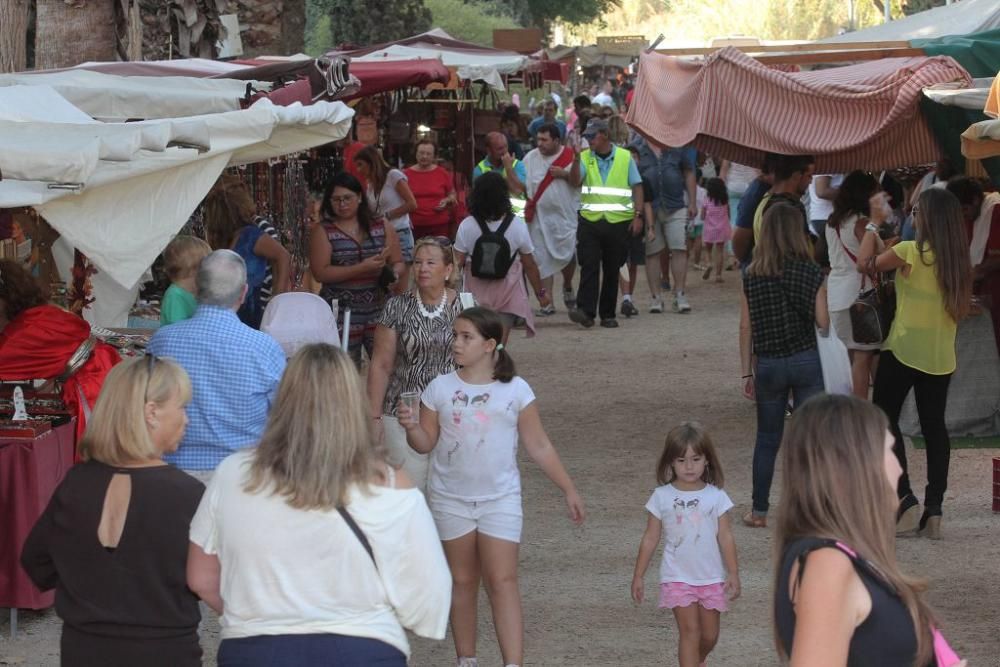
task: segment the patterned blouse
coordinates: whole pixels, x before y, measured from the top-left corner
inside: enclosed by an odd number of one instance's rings
[[[409,391],[422,392],[431,381],[438,376],[455,370],[451,349],[453,337],[452,327],[455,319],[462,311],[461,301],[456,294],[452,302],[446,305],[443,313],[433,318],[425,318],[419,309],[417,296],[410,292],[388,299],[377,323],[397,332],[396,356],[383,403],[383,414],[395,416],[400,394]]]
[[[344,311],[349,307],[351,311],[351,317],[349,337],[349,353],[359,362],[362,344],[371,357],[376,320],[381,312],[383,299],[378,286],[378,275],[374,275],[336,283],[324,283],[320,295],[325,301],[338,300],[338,326],[342,331]],[[331,247],[331,266],[352,266],[380,253],[386,244],[384,221],[380,219],[373,221],[369,233],[360,243],[334,225],[331,220],[325,219],[322,223]]]

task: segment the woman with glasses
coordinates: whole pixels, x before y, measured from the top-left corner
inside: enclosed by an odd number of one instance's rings
[[[411,213],[410,218],[415,239],[431,236],[451,237],[453,212],[457,199],[452,173],[436,164],[436,144],[430,139],[425,138],[417,142],[415,149],[416,163],[403,171],[416,202],[416,208]]]
[[[60,651],[62,667],[101,665],[105,667],[195,667],[202,664],[197,630],[200,619],[198,598],[185,586],[189,528],[204,489],[202,483],[161,460],[164,454],[176,451],[187,424],[185,407],[191,396],[191,385],[185,372],[178,364],[151,356],[121,363],[109,373],[79,448],[84,462],[70,470],[25,542],[21,557],[22,566],[40,589],[57,589],[57,613],[63,621]]]
[[[91,337],[91,325],[81,317],[50,303],[39,284],[21,263],[10,260],[0,260],[0,378],[7,380],[47,379],[61,389],[61,397],[68,410],[77,417],[77,437],[82,436],[90,410],[96,402],[107,374],[121,359],[118,350]]]
[[[381,425],[391,462],[401,465],[419,489],[426,489],[429,455],[416,453],[407,443],[405,431],[396,417],[396,409],[403,393],[412,393],[419,395],[434,378],[454,370],[451,347],[453,337],[452,324],[463,309],[458,294],[447,285],[454,261],[450,242],[445,237],[425,237],[416,242],[413,270],[416,285],[413,290],[388,300],[378,320],[375,330],[374,354],[368,372],[367,387],[370,409],[377,425]]]
[[[883,345],[873,391],[873,402],[886,412],[895,441],[894,451],[904,471],[898,485],[897,534],[923,534],[933,539],[940,539],[942,506],[947,485],[950,456],[950,441],[945,422],[945,415],[949,384],[956,367],[955,341],[958,322],[969,314],[971,306],[972,272],[967,235],[958,198],[946,190],[933,188],[921,193],[913,210],[916,240],[900,242],[883,252],[876,224],[867,224],[858,255],[858,270],[869,273],[895,270],[896,310],[888,337]],[[925,440],[928,479],[922,513],[908,476],[904,441],[898,424],[904,399],[913,389],[921,430]]]
[[[314,279],[323,284],[319,295],[328,302],[334,299],[338,300],[338,327],[343,328],[344,312],[349,308],[351,312],[348,350],[355,363],[360,365],[362,348],[372,357],[375,325],[383,304],[382,290],[397,280],[403,269],[398,240],[394,228],[382,218],[375,218],[364,201],[364,192],[359,181],[348,173],[342,172],[334,177],[327,187],[321,208],[322,221],[310,231],[309,248],[310,269]]]

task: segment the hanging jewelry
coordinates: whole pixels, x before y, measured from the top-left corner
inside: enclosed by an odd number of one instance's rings
[[[427,309],[419,295],[419,291],[417,294],[417,303],[419,311],[425,318],[432,319],[437,317],[442,314],[447,304],[447,288],[443,292],[443,293],[440,301],[433,311]]]

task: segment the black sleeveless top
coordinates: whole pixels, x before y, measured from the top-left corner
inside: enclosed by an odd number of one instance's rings
[[[872,599],[871,613],[855,630],[849,645],[848,667],[912,667],[917,649],[917,639],[910,613],[888,582],[865,560],[837,546],[834,540],[819,538],[802,538],[789,545],[783,555],[781,570],[775,595],[775,619],[782,647],[787,655],[791,654],[795,631],[796,617],[789,584],[789,578],[795,561],[800,562],[796,580],[800,583],[804,574],[806,556],[812,551],[822,548],[837,548],[850,557],[857,573]]]

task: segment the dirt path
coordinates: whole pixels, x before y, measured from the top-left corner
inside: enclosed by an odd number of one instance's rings
[[[526,665],[643,666],[675,664],[676,633],[672,618],[654,607],[656,559],[647,578],[647,603],[638,608],[631,603],[628,590],[636,550],[645,522],[643,507],[655,483],[654,468],[667,429],[681,420],[698,419],[709,427],[719,447],[736,518],[749,507],[750,465],[755,423],[753,405],[739,396],[736,339],[738,286],[732,272],[723,286],[703,284],[692,271],[689,295],[695,312],[689,315],[648,315],[645,289],[638,296],[643,313],[615,330],[582,329],[567,320],[564,312],[540,322],[540,336],[527,341],[516,331],[509,346],[521,372],[537,394],[544,424],[584,497],[590,514],[586,526],[575,529],[566,517],[560,494],[530,461],[523,461],[525,526],[520,570],[526,621]],[[902,540],[898,556],[911,573],[931,579],[930,598],[952,643],[971,665],[1000,667],[1000,539],[1000,517],[990,512],[992,458],[998,450],[960,450],[953,453],[944,541]],[[777,664],[770,629],[771,532],[736,527],[744,595],[723,618],[721,638],[709,664],[743,666]],[[21,636],[11,643],[5,617],[0,625],[0,664],[57,665],[59,623],[52,612],[22,614]],[[442,642],[413,639],[413,665],[451,667],[454,654],[450,637]],[[479,653],[483,667],[500,665],[486,595],[481,596]],[[910,458],[916,489],[925,481],[922,451]],[[206,665],[214,665],[214,622],[205,637]],[[777,478],[771,502],[781,496]]]

